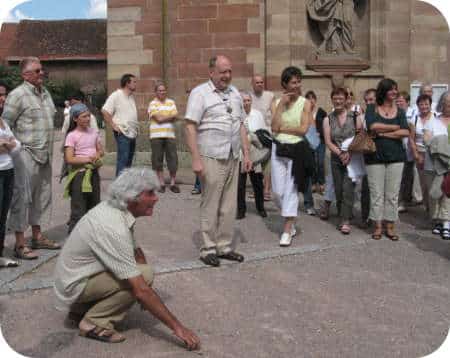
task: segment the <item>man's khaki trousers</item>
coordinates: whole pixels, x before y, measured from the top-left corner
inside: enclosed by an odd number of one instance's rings
[[[239,168],[239,160],[231,157],[226,160],[220,160],[206,157],[202,157],[205,175],[200,178],[201,183],[202,193],[200,208],[200,228],[202,240],[202,246],[200,250],[200,256],[204,257],[209,254],[213,253],[220,256],[231,251],[232,238],[237,207],[237,195]]]
[[[76,302],[71,307],[71,311],[80,314],[84,314],[83,319],[94,325],[107,329],[114,329],[114,325],[124,319],[128,310],[132,307],[136,300],[132,293],[131,287],[126,280],[119,280],[113,274],[105,271],[90,277],[83,292]],[[139,264],[138,267],[142,274],[147,284],[151,285],[153,281],[153,271],[149,265],[143,265]]]

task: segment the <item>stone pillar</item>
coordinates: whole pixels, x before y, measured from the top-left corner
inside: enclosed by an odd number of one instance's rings
[[[137,151],[144,151],[148,149],[148,124],[146,112],[149,100],[149,94],[153,92],[155,81],[162,78],[161,29],[162,29],[161,16],[162,7],[160,0],[108,0],[108,24],[107,28],[108,38],[108,90],[109,94],[120,86],[119,81],[121,76],[126,73],[133,73],[138,79],[138,86],[136,94],[136,99],[141,127],[141,134],[138,139]],[[112,136],[112,132],[108,129],[106,140],[106,149],[110,152],[115,151],[115,142]]]

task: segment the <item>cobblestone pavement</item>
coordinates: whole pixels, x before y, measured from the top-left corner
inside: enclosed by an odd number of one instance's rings
[[[87,357],[183,357],[201,355],[208,357],[417,357],[429,354],[441,344],[448,331],[450,319],[448,304],[450,297],[450,244],[434,237],[426,229],[422,208],[414,207],[401,217],[399,242],[369,240],[369,235],[355,227],[350,236],[342,236],[336,229],[336,220],[325,222],[302,213],[297,224],[302,232],[289,248],[279,248],[278,241],[282,223],[272,202],[267,205],[269,217],[264,220],[257,216],[253,203],[249,199],[247,217],[235,225],[235,244],[246,257],[245,263],[224,265],[219,268],[206,268],[198,259],[198,213],[199,197],[190,195],[194,176],[187,170],[181,170],[179,176],[182,193],[162,193],[153,217],[139,219],[136,228],[137,238],[157,273],[154,286],[168,305],[181,320],[199,334],[203,344],[200,352],[186,352],[163,325],[135,306],[125,321],[117,327],[128,337],[124,343],[111,346],[78,337],[77,330],[64,324],[64,314],[53,309],[52,278],[56,252],[46,251],[37,262],[26,262],[16,269],[2,270],[0,274],[0,320],[3,333],[12,347],[23,354],[34,357],[82,356]],[[49,226],[49,237],[64,241],[68,214],[68,202],[62,199],[62,186],[55,181],[53,219]],[[113,176],[113,168],[105,166],[102,170],[102,190],[106,189]],[[59,168],[60,158],[56,155],[54,168]],[[7,244],[10,248],[14,243],[9,235]]]

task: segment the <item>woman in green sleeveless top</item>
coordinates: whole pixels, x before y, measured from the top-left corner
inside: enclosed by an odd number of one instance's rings
[[[281,84],[284,90],[282,97],[274,103],[272,126],[272,130],[276,140],[282,143],[294,144],[300,142],[307,131],[312,119],[310,107],[310,102],[301,96],[301,70],[296,67],[291,66],[284,69],[281,76]],[[292,169],[292,159],[285,157],[280,157],[276,155],[276,145],[275,142],[272,146],[271,172],[272,188],[275,202],[281,211],[281,216],[285,218],[284,228],[280,240],[280,246],[289,246],[293,236],[297,233],[294,224],[295,220],[298,214],[298,190],[291,173]]]

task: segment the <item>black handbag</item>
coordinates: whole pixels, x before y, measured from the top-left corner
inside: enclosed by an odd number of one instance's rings
[[[286,157],[292,159],[296,158],[296,153],[298,148],[297,144],[295,144],[281,143],[275,140],[274,139],[274,143],[276,144],[276,155],[280,157]]]
[[[258,138],[258,139],[263,146],[267,148],[271,149],[273,140],[273,138],[269,131],[268,131],[264,129],[259,129],[255,131],[255,133]]]

